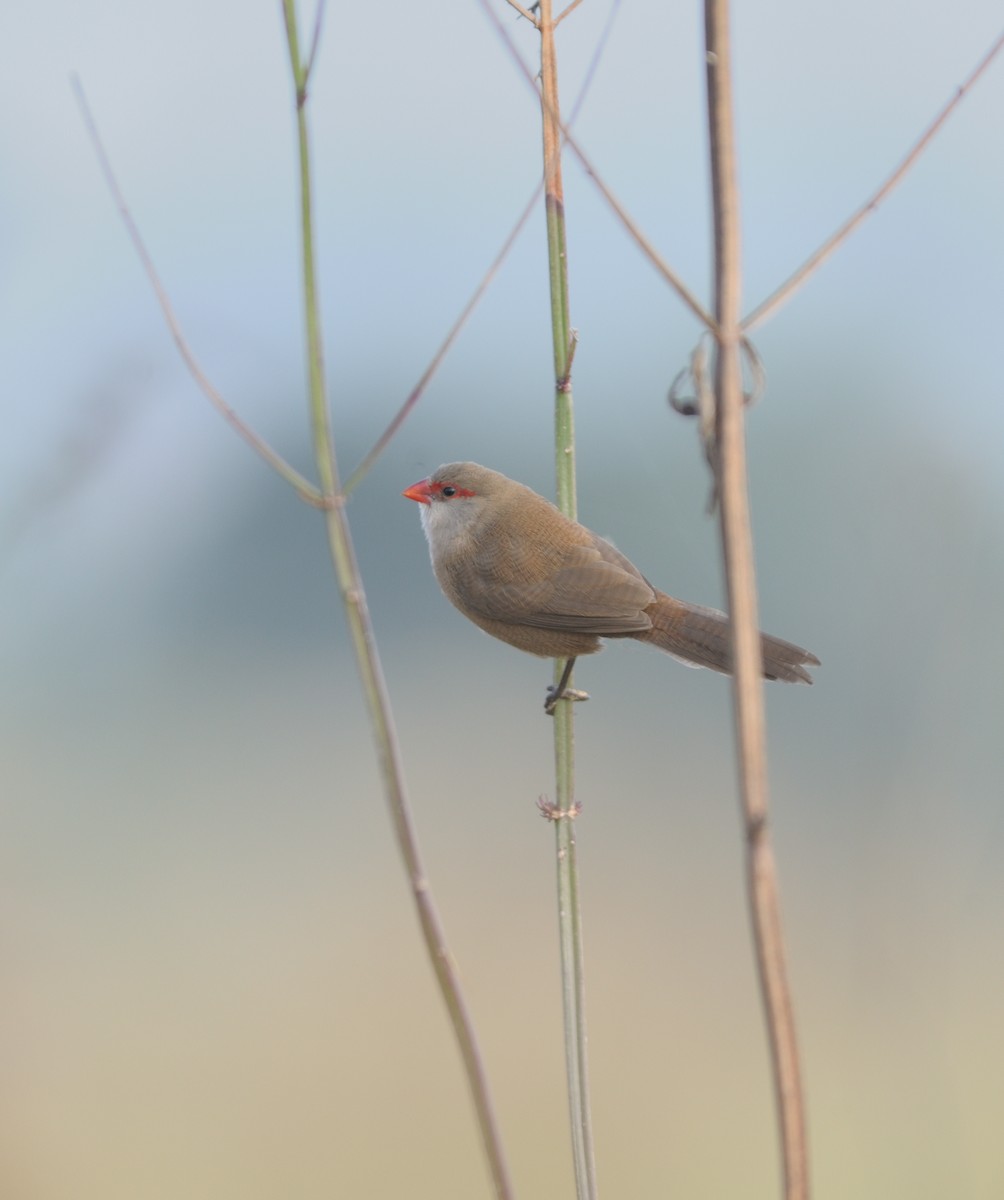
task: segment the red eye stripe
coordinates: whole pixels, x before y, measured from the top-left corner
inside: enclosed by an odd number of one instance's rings
[[[476,494],[472,491],[447,482],[440,482],[430,483],[429,488],[430,492],[436,493],[446,499],[450,499],[459,497],[464,498],[470,498]]]

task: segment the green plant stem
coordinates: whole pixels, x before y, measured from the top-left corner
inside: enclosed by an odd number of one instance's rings
[[[555,838],[556,842],[559,935],[567,1076],[573,1156],[577,1193],[580,1200],[595,1200],[596,1182],[588,1082],[583,955],[575,834],[574,733],[573,701],[567,700],[558,703],[554,716],[556,788]],[[541,37],[541,89],[546,221],[555,379],[555,458],[558,505],[567,517],[577,518],[573,405],[570,370],[575,342],[569,314],[566,232],[560,156],[562,138],[551,0],[540,0],[538,24]],[[559,681],[565,665],[564,659],[555,663],[555,681]]]
[[[761,651],[746,462],[741,366],[741,256],[728,0],[705,0],[709,132],[715,241],[715,309],[717,348],[715,369],[717,470],[722,545],[733,645],[733,692],[740,795],[745,826],[747,885],[754,946],[773,1071],[776,1108],[780,1129],[786,1200],[807,1200],[809,1191],[807,1141],[793,1009],[788,984],[775,867],[767,823],[768,796]]]
[[[376,742],[386,796],[428,954],[454,1030],[467,1076],[496,1195],[501,1200],[509,1200],[513,1195],[483,1064],[453,958],[447,944],[422,863],[405,790],[399,745],[347,517],[344,497],[339,493],[337,465],[326,395],[315,266],[309,138],[306,116],[307,69],[301,61],[294,0],[282,0],[296,100],[300,173],[303,270],[311,417],[317,465],[326,502],[325,513],[328,539]]]

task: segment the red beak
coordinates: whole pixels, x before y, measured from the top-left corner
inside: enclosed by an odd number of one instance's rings
[[[417,482],[402,492],[403,496],[419,503],[428,505],[433,492],[429,485],[428,479]]]

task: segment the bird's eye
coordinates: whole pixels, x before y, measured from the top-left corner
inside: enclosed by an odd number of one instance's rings
[[[442,488],[441,493],[444,497],[449,498],[456,495],[457,489],[452,485],[447,485]]]

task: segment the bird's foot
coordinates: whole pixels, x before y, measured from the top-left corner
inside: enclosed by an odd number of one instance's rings
[[[556,706],[560,700],[579,701],[585,701],[589,699],[588,693],[581,690],[566,687],[560,690],[554,685],[549,685],[547,689],[547,696],[544,706],[545,713],[552,716]]]

